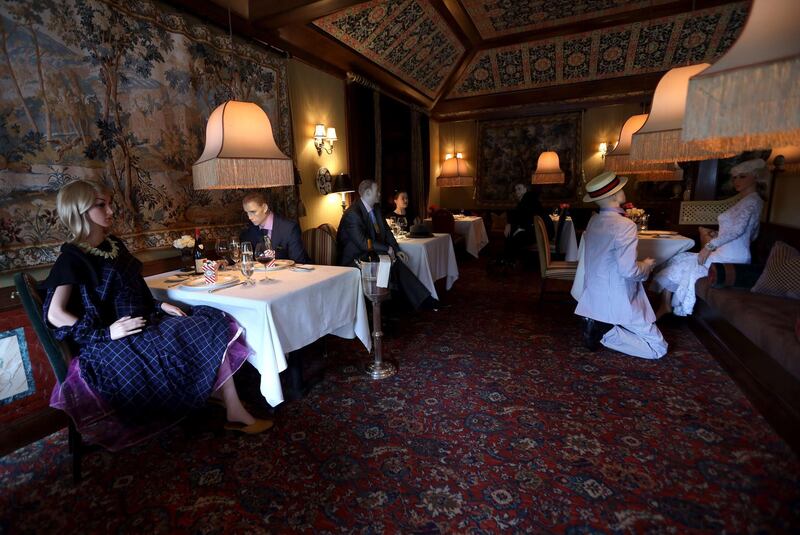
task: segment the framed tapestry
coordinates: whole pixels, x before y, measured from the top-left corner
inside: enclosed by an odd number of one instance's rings
[[[490,208],[512,208],[515,203],[512,193],[513,185],[518,182],[529,184],[540,154],[545,151],[554,151],[558,154],[561,168],[566,176],[564,184],[542,185],[540,191],[540,198],[543,202],[552,201],[570,202],[574,200],[580,178],[581,146],[581,112],[554,115],[485,121],[478,122],[478,154],[476,188],[476,201],[479,206]]]

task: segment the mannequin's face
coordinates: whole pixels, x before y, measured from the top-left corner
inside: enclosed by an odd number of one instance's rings
[[[107,229],[111,227],[113,223],[113,209],[110,196],[106,194],[100,194],[96,196],[94,204],[87,212],[89,221],[94,225]]]
[[[517,184],[514,188],[514,195],[517,201],[521,200],[525,193],[526,193],[527,189],[523,184]]]
[[[404,209],[408,207],[408,195],[405,193],[400,193],[395,199],[395,205],[397,209]]]
[[[615,200],[621,205],[625,203],[626,201],[626,196],[624,190],[623,188],[615,194]]]
[[[366,190],[362,196],[362,198],[366,204],[372,205],[376,203],[378,199],[379,193],[377,184],[373,184],[368,190]]]
[[[269,212],[268,204],[260,204],[254,201],[250,201],[243,204],[243,209],[247,215],[248,218],[254,225],[259,226],[265,221]]]
[[[738,192],[751,188],[755,185],[756,181],[756,177],[755,173],[741,173],[732,177],[732,181],[734,189]]]

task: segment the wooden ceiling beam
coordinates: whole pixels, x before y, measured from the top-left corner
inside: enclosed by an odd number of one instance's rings
[[[324,69],[333,67],[343,73],[353,72],[373,81],[388,93],[426,109],[431,109],[434,100],[366,58],[320,31],[308,26],[293,25],[272,30],[268,42],[286,50],[310,64]]]
[[[303,24],[307,24],[317,19],[331,14],[335,12],[364,2],[364,0],[283,0],[279,1],[271,0],[250,0],[250,20],[265,28],[274,29],[284,26]]]
[[[642,100],[642,95],[651,95],[664,72],[640,75],[555,86],[513,92],[501,93],[446,100],[440,100],[432,110],[432,117],[438,120],[453,120],[457,118],[468,118],[489,113],[497,116],[497,110],[508,108],[513,115],[514,108],[535,107],[539,106],[553,108],[553,102],[567,103],[572,102],[585,106],[587,102],[605,102],[610,104],[627,101],[631,98]]]
[[[430,3],[439,14],[450,27],[468,51],[481,45],[482,39],[478,30],[469,16],[457,0],[429,0]]]
[[[516,45],[523,43],[556,37],[562,37],[597,30],[608,27],[645,21],[727,4],[740,2],[742,0],[677,0],[670,3],[624,12],[611,14],[590,19],[550,27],[509,34],[500,37],[483,40],[480,46],[481,50]]]

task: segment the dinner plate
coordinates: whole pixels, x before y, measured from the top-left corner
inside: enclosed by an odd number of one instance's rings
[[[206,284],[203,276],[201,276],[184,282],[180,287],[189,290],[208,290],[230,285],[240,281],[235,275],[218,275],[216,284]]]
[[[197,277],[194,273],[190,274],[181,274],[173,275],[163,281],[163,282],[168,284],[173,283],[183,282],[190,278]]]
[[[272,265],[266,271],[275,271],[287,268],[294,265],[296,263],[292,260],[288,259],[276,259]]]
[[[667,236],[670,235],[677,235],[677,232],[673,231],[663,230],[644,230],[639,232],[639,234],[656,236],[663,235]]]

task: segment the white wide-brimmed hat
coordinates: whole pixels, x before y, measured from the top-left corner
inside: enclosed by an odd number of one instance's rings
[[[583,198],[583,202],[593,202],[610,196],[621,190],[626,184],[629,178],[622,176],[618,176],[614,171],[606,171],[595,177],[586,185],[586,194]]]
[[[757,158],[744,161],[732,167],[730,172],[732,177],[745,174],[753,174],[758,177],[761,171],[766,170],[766,163],[763,159]]]

